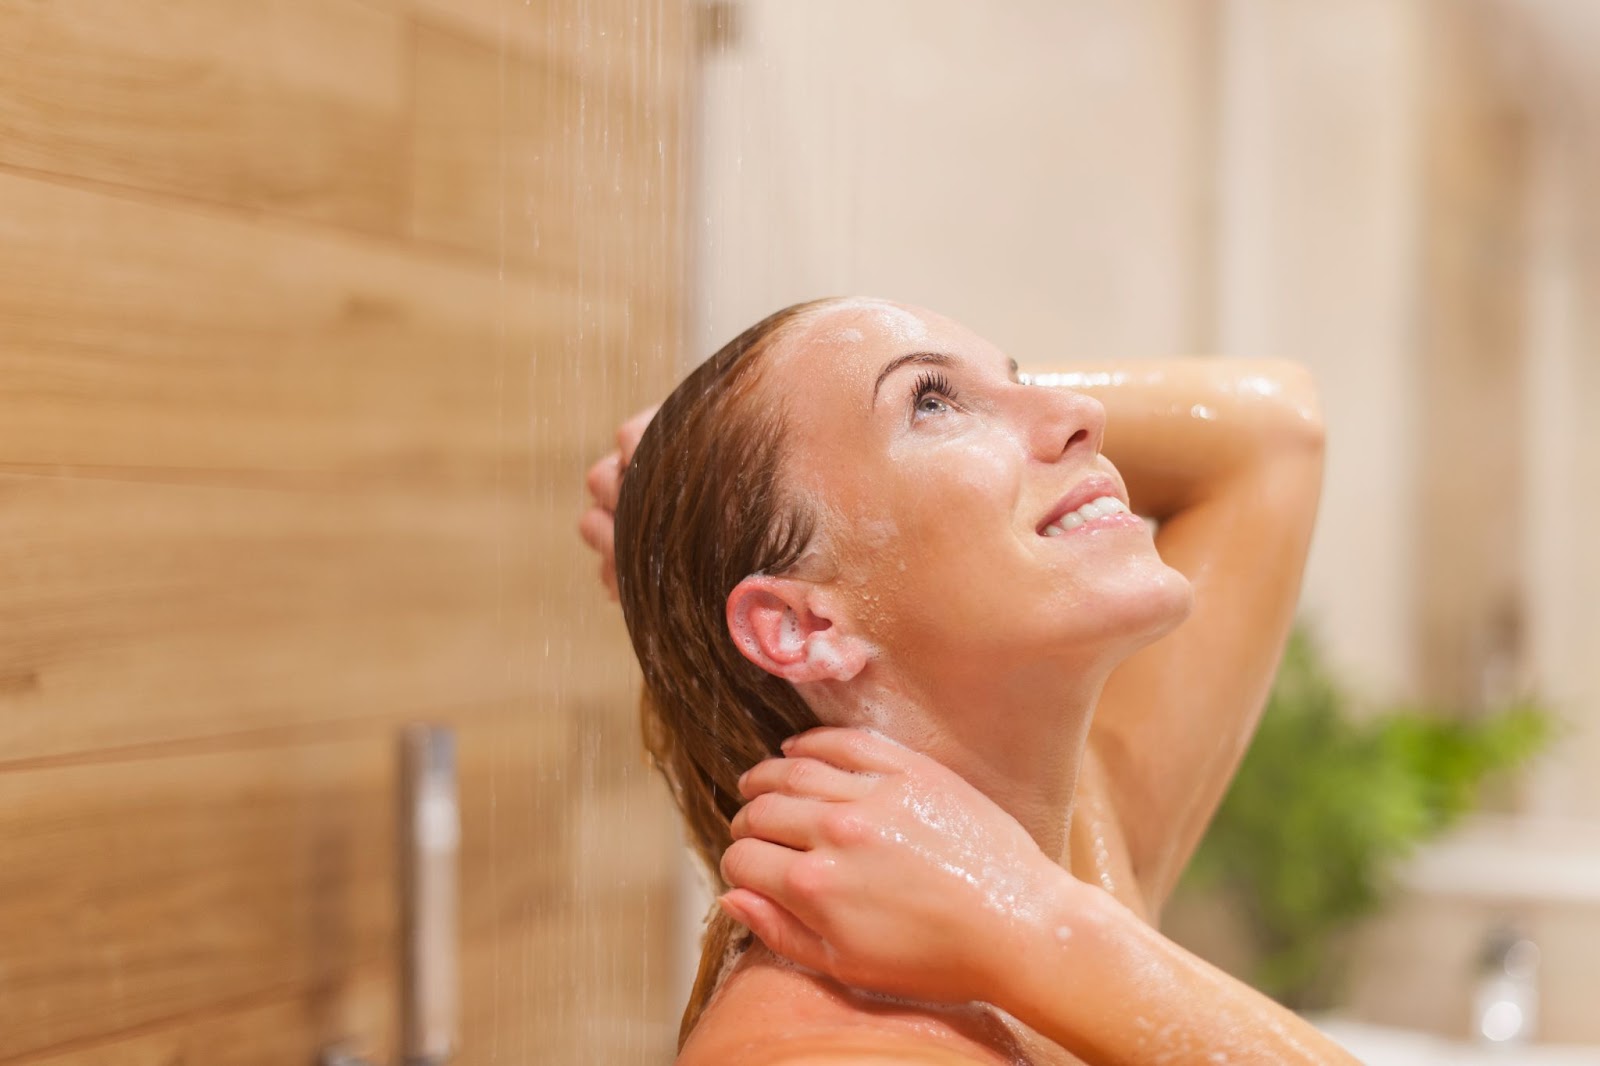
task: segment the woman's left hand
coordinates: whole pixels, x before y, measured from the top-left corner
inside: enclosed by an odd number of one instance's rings
[[[615,515],[623,471],[628,465],[645,430],[658,408],[653,406],[637,412],[618,426],[616,436],[617,449],[593,464],[586,474],[586,481],[592,500],[591,505],[579,518],[579,532],[583,539],[600,556],[599,575],[610,599],[617,601],[618,591],[615,567],[614,534]]]
[[[946,766],[879,736],[857,729],[818,728],[793,738],[785,745],[786,757],[766,760],[745,774],[739,785],[748,802],[731,823],[735,840],[721,862],[722,875],[734,887],[720,899],[725,911],[752,930],[772,951],[852,986],[926,1001],[957,1002],[992,998],[998,979],[1039,933],[1045,918],[1093,901],[1073,894],[1095,892],[1052,862],[1009,814]]]

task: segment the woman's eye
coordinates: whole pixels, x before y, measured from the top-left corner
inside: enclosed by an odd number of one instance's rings
[[[939,414],[950,410],[956,400],[954,391],[946,377],[939,373],[926,373],[917,380],[913,393],[913,417],[925,415]]]

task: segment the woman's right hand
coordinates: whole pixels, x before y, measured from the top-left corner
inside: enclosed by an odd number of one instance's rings
[[[856,729],[818,728],[786,742],[784,758],[763,761],[741,778],[740,791],[750,799],[733,820],[734,841],[723,857],[722,874],[734,887],[720,898],[721,906],[776,953],[852,986],[927,1002],[992,1002],[1085,1061],[1128,1066],[1157,1062],[1226,1061],[1251,1066],[1360,1066],[1350,1054],[1303,1019],[1174,944],[1102,890],[1079,881],[1046,857],[1014,819],[947,767],[878,736]]]
[[[747,802],[731,823],[735,840],[720,865],[732,889],[720,899],[725,911],[752,930],[772,951],[852,986],[931,1002],[994,1001],[999,979],[1040,935],[1055,935],[1063,909],[1090,912],[1104,893],[1077,881],[1044,854],[1015,819],[953,771],[925,756],[863,730],[819,727],[786,743],[786,757],[766,760],[750,770],[739,783]]]

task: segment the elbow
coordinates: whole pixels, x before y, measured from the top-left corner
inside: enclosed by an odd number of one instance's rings
[[[1240,387],[1256,393],[1268,402],[1264,411],[1267,434],[1275,449],[1290,447],[1320,456],[1325,448],[1326,430],[1319,393],[1314,376],[1306,366],[1285,360],[1260,362],[1257,372],[1243,381]]]

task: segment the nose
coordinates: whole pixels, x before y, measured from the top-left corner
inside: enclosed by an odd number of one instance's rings
[[[1106,418],[1105,406],[1092,396],[1057,386],[1027,386],[1032,403],[1028,425],[1028,446],[1030,454],[1039,461],[1055,463],[1072,456],[1093,459],[1102,449]]]

